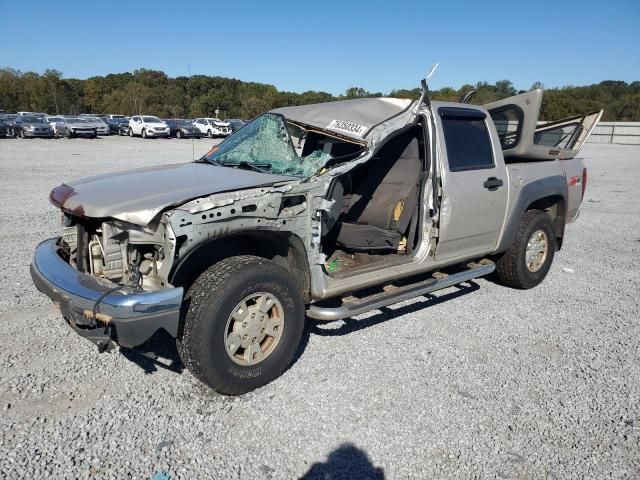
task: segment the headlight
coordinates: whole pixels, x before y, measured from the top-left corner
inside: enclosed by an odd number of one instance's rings
[[[26,128],[24,129],[31,131],[35,130],[35,126],[29,125],[28,125],[24,127]]]

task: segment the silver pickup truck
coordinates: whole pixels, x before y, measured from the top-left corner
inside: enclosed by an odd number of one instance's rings
[[[287,368],[299,346],[306,318],[323,321],[342,319],[492,273],[507,287],[532,288],[543,280],[564,240],[565,225],[577,217],[588,175],[581,160],[574,158],[600,117],[601,111],[542,125],[538,121],[543,92],[536,90],[480,107],[464,103],[431,102],[424,80],[422,98],[413,101],[389,98],[360,99],[277,109],[259,116],[196,161],[99,176],[60,185],[51,191],[50,202],[62,211],[62,235],[39,244],[30,270],[36,287],[58,304],[65,322],[104,351],[116,346],[145,350],[157,334],[175,338],[182,361],[196,377],[220,393],[242,394],[275,379]]]

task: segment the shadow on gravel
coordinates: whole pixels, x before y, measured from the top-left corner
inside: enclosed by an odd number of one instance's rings
[[[121,348],[122,355],[130,361],[136,364],[148,374],[157,372],[159,368],[171,371],[176,373],[180,373],[184,370],[184,366],[181,361],[176,348],[175,339],[171,338],[165,331],[159,331],[146,342],[136,349],[127,349]]]
[[[414,313],[424,309],[477,291],[480,287],[475,281],[468,281],[463,284],[455,285],[456,290],[452,292],[437,296],[429,294],[418,297],[424,299],[396,309],[392,309],[385,307],[378,309],[380,313],[371,316],[365,319],[357,320],[350,318],[344,319],[342,325],[337,328],[325,328],[322,326],[332,322],[320,322],[313,320],[308,320],[307,324],[311,334],[322,336],[339,336],[344,335],[377,325],[404,315]],[[307,342],[310,335],[306,335]]]
[[[404,315],[414,313],[421,310],[476,291],[480,288],[476,282],[470,281],[455,286],[455,291],[439,296],[428,294],[418,298],[424,299],[393,310],[387,307],[383,307],[377,310],[381,312],[359,321],[352,318],[344,319],[342,325],[336,328],[326,328],[322,325],[331,324],[336,322],[321,322],[307,318],[300,345],[286,370],[290,369],[302,356],[308,344],[311,334],[328,337],[345,335],[389,321]],[[160,331],[144,344],[134,350],[121,348],[121,353],[130,361],[136,364],[148,374],[156,373],[160,368],[178,373],[182,372],[185,368],[180,359],[175,344],[175,339],[171,338],[166,332]]]
[[[366,453],[352,444],[344,444],[329,454],[326,462],[313,464],[310,468],[301,478],[305,480],[323,479],[371,479],[380,480],[384,479],[384,469],[374,466]]]

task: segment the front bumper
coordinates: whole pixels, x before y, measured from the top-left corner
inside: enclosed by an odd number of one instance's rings
[[[59,305],[62,315],[70,326],[80,335],[88,339],[102,348],[106,348],[113,342],[123,347],[131,348],[141,345],[160,329],[164,329],[173,337],[177,336],[183,292],[182,287],[170,288],[153,291],[135,292],[126,286],[108,294],[116,285],[110,282],[77,271],[61,258],[58,253],[57,239],[49,239],[37,246],[30,270],[35,286]],[[93,319],[93,312],[97,301],[106,294],[97,307],[97,319]]]
[[[150,129],[146,131],[148,137],[166,137],[170,136],[170,131],[168,130],[169,129],[160,131]]]
[[[93,137],[97,135],[97,133],[95,129],[70,129],[71,132],[74,137]]]
[[[180,134],[184,137],[198,137],[202,136],[202,133],[200,131],[196,130],[190,131],[180,130]],[[177,135],[178,132],[177,131],[173,134],[176,135]]]
[[[52,138],[54,135],[52,130],[46,131],[36,131],[24,130],[24,135],[25,137],[40,138]]]

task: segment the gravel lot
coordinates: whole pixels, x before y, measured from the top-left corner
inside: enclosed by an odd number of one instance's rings
[[[279,380],[240,398],[224,398],[205,389],[187,372],[176,372],[115,352],[99,355],[96,348],[70,330],[46,298],[33,288],[27,270],[35,244],[58,233],[58,215],[46,200],[49,190],[66,179],[139,166],[187,161],[192,159],[192,141],[135,139],[113,137],[94,140],[0,140],[0,237],[2,248],[0,315],[0,478],[160,478],[164,473],[174,478],[508,478],[640,478],[640,177],[640,147],[589,145],[583,150],[591,174],[581,217],[568,228],[565,244],[544,283],[530,291],[509,290],[484,279],[352,319],[323,325],[310,324],[298,360]],[[206,152],[212,141],[193,141],[196,156]]]

